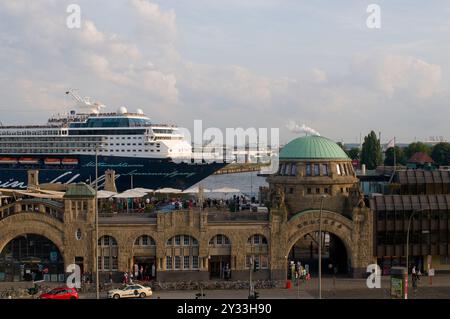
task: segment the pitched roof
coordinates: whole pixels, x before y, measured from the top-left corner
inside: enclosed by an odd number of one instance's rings
[[[64,196],[64,198],[90,198],[95,197],[95,190],[90,186],[84,183],[76,183],[78,184],[74,184],[70,185]]]
[[[408,163],[417,163],[421,164],[430,163],[434,163],[433,159],[427,154],[422,152],[416,152],[408,161]]]

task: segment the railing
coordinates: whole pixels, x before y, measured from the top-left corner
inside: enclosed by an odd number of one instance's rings
[[[49,208],[51,211],[41,211],[38,209],[36,209],[37,206],[32,206],[35,208],[23,210],[20,208],[17,212],[16,209],[17,205],[22,205],[22,202],[18,201],[19,202],[14,202],[4,206],[0,207],[0,220],[2,220],[13,215],[25,213],[32,214],[40,214],[48,216],[57,219],[62,222],[64,221],[64,215],[62,209],[58,209],[49,205],[42,204],[45,208]],[[30,204],[25,202],[23,204],[28,206]],[[36,202],[34,205],[38,205]]]
[[[238,222],[253,221],[269,221],[269,214],[264,212],[252,212],[224,212],[212,213],[208,213],[208,222],[221,222],[234,221]]]

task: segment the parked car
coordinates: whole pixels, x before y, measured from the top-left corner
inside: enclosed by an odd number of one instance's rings
[[[115,289],[108,291],[108,298],[118,299],[123,298],[144,298],[152,295],[152,291],[150,287],[146,287],[138,284],[134,284],[132,285],[128,285],[124,287],[119,289]]]
[[[72,299],[79,299],[78,291],[74,288],[62,287],[58,287],[60,288],[55,288],[46,293],[40,295],[38,299],[59,299],[63,300]]]

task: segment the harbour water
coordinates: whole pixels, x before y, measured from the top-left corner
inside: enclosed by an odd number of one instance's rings
[[[193,186],[203,185],[204,188],[211,190],[225,187],[236,188],[240,190],[244,194],[250,196],[257,196],[259,191],[259,186],[268,186],[268,183],[266,181],[266,177],[257,176],[258,172],[245,172],[243,173],[226,174],[216,175],[211,175],[195,185]],[[208,194],[209,197],[223,197],[225,194]]]

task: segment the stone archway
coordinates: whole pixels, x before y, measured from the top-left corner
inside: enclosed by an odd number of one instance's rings
[[[18,236],[33,233],[47,238],[56,245],[64,258],[64,226],[62,222],[46,215],[37,213],[23,213],[10,216],[0,221],[0,228],[2,231],[0,234],[0,251],[13,239]]]
[[[349,262],[350,272],[359,266],[355,264],[355,252],[353,240],[353,221],[343,215],[330,211],[322,211],[322,232],[332,234],[339,238],[345,248]],[[319,231],[319,220],[320,212],[317,210],[307,210],[299,213],[295,215],[288,221],[287,234],[286,256],[288,256],[294,245],[307,235]]]

